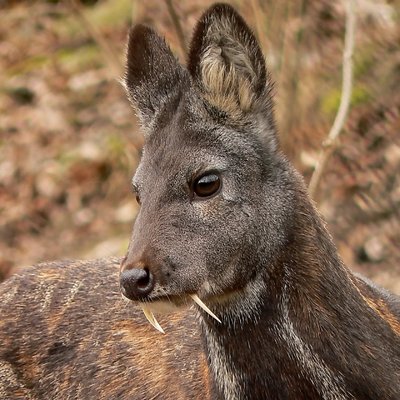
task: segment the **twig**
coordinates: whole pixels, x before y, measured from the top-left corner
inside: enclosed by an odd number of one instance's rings
[[[188,51],[186,43],[184,34],[179,19],[179,17],[175,10],[172,0],[166,0],[166,3],[168,10],[176,31],[180,45],[185,56],[186,55],[188,54]]]
[[[104,37],[97,29],[89,20],[86,16],[81,7],[76,0],[69,0],[67,3],[72,11],[77,17],[81,22],[83,26],[98,45],[102,51],[105,57],[106,61],[111,67],[113,76],[119,76],[123,73],[123,68],[118,55],[110,45]]]
[[[343,128],[347,114],[349,109],[352,91],[352,80],[353,66],[352,59],[354,48],[355,24],[355,0],[345,0],[346,10],[346,19],[345,40],[343,58],[343,73],[342,90],[339,108],[335,120],[326,140],[324,142],[321,150],[313,173],[309,185],[309,193],[311,197],[315,197],[319,183],[329,159],[336,147],[339,135]]]
[[[302,73],[301,69],[301,54],[305,51],[301,48],[304,37],[304,24],[305,4],[306,0],[296,1],[296,6],[294,10],[289,2],[284,32],[284,37],[282,49],[282,58],[283,62],[281,66],[279,81],[284,89],[282,98],[285,105],[284,110],[284,118],[281,119],[282,132],[280,136],[283,146],[287,145],[292,133],[292,128],[300,109],[298,91],[300,78]]]
[[[267,47],[265,43],[265,39],[266,35],[264,33],[264,28],[263,30],[264,25],[262,20],[264,16],[263,11],[259,5],[257,0],[252,0],[250,1],[254,18],[255,24],[256,29],[255,30],[258,41],[261,45],[261,47],[264,51],[265,52],[267,51]]]

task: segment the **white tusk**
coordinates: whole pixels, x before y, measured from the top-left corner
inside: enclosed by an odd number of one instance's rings
[[[122,300],[127,303],[129,303],[132,301],[130,299],[125,296],[121,293]]]
[[[143,311],[145,316],[152,326],[160,332],[164,334],[166,333],[164,331],[156,319],[152,311],[146,307],[142,305],[141,307]]]
[[[220,323],[221,323],[221,320],[210,310],[196,294],[192,294],[194,295],[190,295],[190,296],[199,307],[201,308],[208,314]]]

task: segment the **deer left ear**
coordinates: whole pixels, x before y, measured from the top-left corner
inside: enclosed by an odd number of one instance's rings
[[[176,107],[176,102],[180,99],[183,89],[190,85],[190,78],[187,70],[180,65],[165,42],[155,31],[143,25],[136,25],[129,33],[125,79],[125,86],[129,97],[145,130],[149,131],[149,129],[162,114],[168,114],[171,108]]]
[[[271,108],[270,99],[270,88],[264,58],[261,50],[254,35],[243,19],[231,6],[224,4],[216,4],[204,13],[198,23],[193,36],[189,57],[188,68],[195,82],[200,89],[204,98],[215,107],[224,112],[233,119],[243,119],[244,115],[262,110],[264,112]]]

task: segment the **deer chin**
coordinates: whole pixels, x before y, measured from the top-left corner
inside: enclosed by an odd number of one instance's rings
[[[189,297],[183,301],[175,301],[172,299],[165,298],[147,302],[139,302],[140,306],[146,308],[150,311],[154,313],[163,314],[167,314],[171,313],[176,312],[185,308],[190,304],[190,299]]]
[[[165,314],[175,312],[183,308],[188,302],[183,301],[185,297],[180,297],[178,302],[175,298],[167,297],[162,298],[152,299],[145,301],[134,302],[141,307],[143,312],[145,316],[148,321],[155,329],[164,334],[165,333],[163,329],[155,318],[154,313],[158,313]],[[126,301],[131,302],[131,300],[125,297],[122,293],[122,298]]]
[[[155,318],[154,313],[166,314],[178,311],[188,306],[193,302],[207,314],[220,323],[221,321],[207,306],[199,297],[197,294],[188,294],[188,295],[164,297],[151,300],[144,302],[138,302],[146,318],[151,325],[161,333],[165,333],[163,329]]]

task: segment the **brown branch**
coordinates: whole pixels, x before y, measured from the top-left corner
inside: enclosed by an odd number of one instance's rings
[[[255,30],[256,36],[260,44],[262,49],[263,49],[265,53],[267,51],[267,47],[265,41],[264,25],[263,16],[263,11],[259,4],[257,0],[252,0],[250,1],[254,18],[255,24],[256,29]]]
[[[70,0],[66,3],[70,6],[69,7],[76,17],[81,21],[82,25],[97,44],[101,50],[104,56],[106,61],[112,69],[112,74],[115,78],[115,76],[121,76],[123,70],[123,66],[119,60],[119,56],[110,45],[101,33],[90,21],[87,17],[82,9],[81,5],[75,0]]]
[[[179,17],[174,7],[172,0],[165,0],[168,10],[176,31],[180,45],[185,56],[188,54],[188,49],[186,43],[185,38],[182,27],[180,23]]]
[[[338,142],[338,138],[343,128],[350,105],[352,90],[352,84],[353,66],[352,59],[354,48],[355,24],[355,0],[346,0],[346,17],[345,40],[343,56],[343,73],[342,90],[339,108],[335,119],[327,138],[324,142],[321,150],[313,173],[309,185],[309,193],[312,198],[315,197],[320,181],[330,157],[336,148]]]

